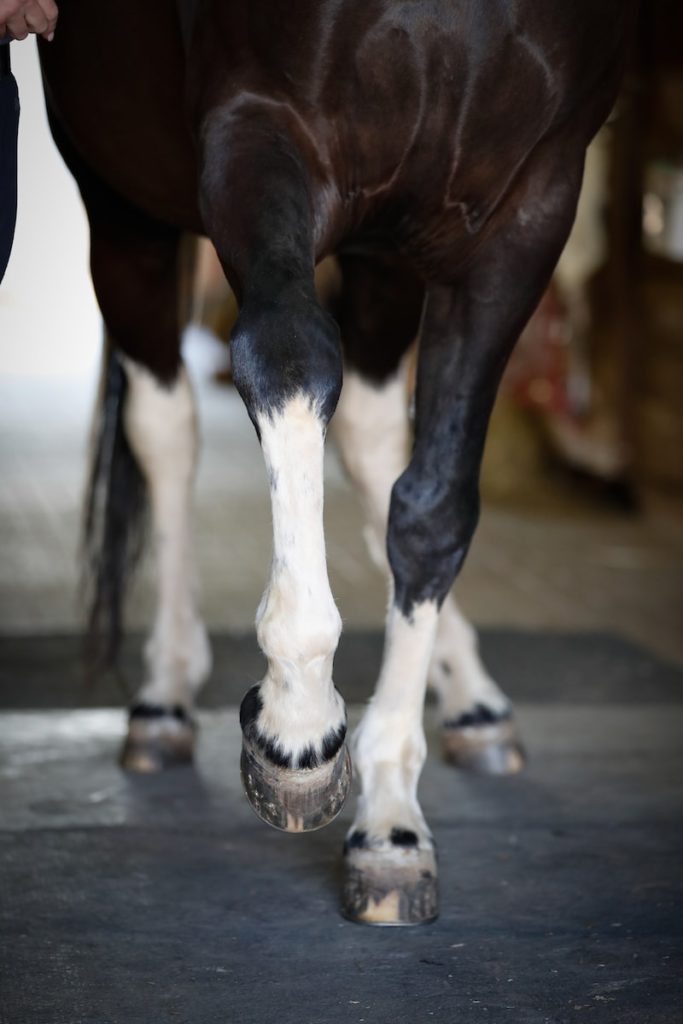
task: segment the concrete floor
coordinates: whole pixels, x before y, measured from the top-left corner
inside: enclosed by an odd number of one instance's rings
[[[369,929],[341,920],[338,905],[340,847],[352,809],[321,833],[287,837],[258,822],[239,791],[240,732],[235,709],[203,714],[196,770],[178,769],[158,777],[127,778],[114,765],[125,722],[120,711],[4,713],[0,725],[5,740],[0,775],[4,792],[0,844],[3,884],[0,905],[0,1020],[5,1024],[146,1024],[156,1020],[192,1024],[409,1024],[439,1020],[447,1024],[564,1024],[585,1019],[603,1024],[672,1024],[680,1018],[681,890],[681,831],[675,816],[681,805],[681,703],[643,706],[637,700],[620,707],[525,703],[517,709],[533,759],[525,775],[506,780],[462,777],[430,755],[424,774],[421,798],[440,850],[441,916],[435,924],[415,929]]]

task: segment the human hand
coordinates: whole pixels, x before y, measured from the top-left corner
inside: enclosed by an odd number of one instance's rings
[[[0,39],[8,34],[15,39],[22,40],[30,33],[38,34],[50,42],[53,38],[58,15],[58,9],[54,0],[0,0]]]

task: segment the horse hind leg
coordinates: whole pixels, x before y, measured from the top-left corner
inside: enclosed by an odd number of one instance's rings
[[[515,774],[523,768],[525,757],[511,703],[489,674],[479,655],[476,631],[462,614],[451,592],[445,599],[440,611],[437,632],[428,675],[429,685],[438,696],[442,748],[445,759],[456,767],[481,774],[500,775]]]
[[[139,771],[156,770],[169,764],[192,759],[195,726],[192,717],[193,700],[212,667],[207,635],[197,610],[197,584],[191,531],[191,500],[198,445],[197,421],[193,393],[185,368],[181,366],[171,387],[162,385],[147,369],[124,357],[129,390],[124,415],[125,429],[132,449],[145,475],[150,499],[157,562],[158,590],[156,620],[145,650],[148,674],[131,707],[128,734],[122,755],[123,767]]]
[[[121,757],[124,768],[137,771],[151,771],[192,758],[195,727],[192,715],[195,694],[210,671],[211,657],[205,629],[197,611],[196,584],[191,531],[191,500],[198,441],[194,396],[179,354],[179,233],[139,214],[100,184],[87,179],[81,185],[91,225],[91,261],[93,281],[108,333],[110,373],[103,397],[105,429],[102,434],[92,494],[103,488],[101,515],[105,524],[99,538],[96,524],[98,500],[91,497],[91,546],[101,540],[95,587],[96,618],[109,618],[114,637],[108,653],[113,656],[120,627],[120,609],[131,552],[129,523],[120,508],[130,500],[129,491],[116,488],[117,464],[123,460],[133,464],[149,499],[157,559],[157,610],[155,624],[146,650],[147,674],[130,707],[128,732]],[[120,386],[112,388],[112,380],[118,378]]]

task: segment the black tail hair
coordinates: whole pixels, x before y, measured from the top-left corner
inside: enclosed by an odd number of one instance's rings
[[[88,611],[85,653],[88,670],[92,674],[115,665],[122,635],[122,608],[127,584],[143,550],[146,533],[147,509],[145,480],[125,435],[123,417],[127,386],[125,371],[111,344],[106,341],[103,359],[103,368],[92,438],[92,458],[85,500],[82,549],[82,590]]]

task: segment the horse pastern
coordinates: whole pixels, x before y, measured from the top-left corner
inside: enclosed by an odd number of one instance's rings
[[[486,704],[478,702],[469,710],[462,713],[456,717],[445,719],[443,723],[444,728],[453,729],[475,728],[485,726],[494,725],[508,721],[512,718],[512,709],[508,706],[499,709],[495,709]]]
[[[319,741],[308,742],[302,749],[289,751],[279,736],[270,734],[260,726],[259,720],[265,707],[260,692],[260,683],[248,690],[242,702],[240,710],[240,723],[245,738],[253,744],[266,759],[278,767],[288,769],[310,770],[321,767],[334,759],[339,753],[345,741],[347,728],[345,719],[339,726],[329,729]]]
[[[417,847],[419,842],[417,833],[410,829],[398,827],[393,827],[390,833],[389,838],[392,845],[405,848]]]
[[[129,722],[137,722],[164,723],[165,719],[169,725],[172,721],[195,729],[195,722],[188,710],[183,705],[177,704],[167,706],[141,701],[129,707]]]

